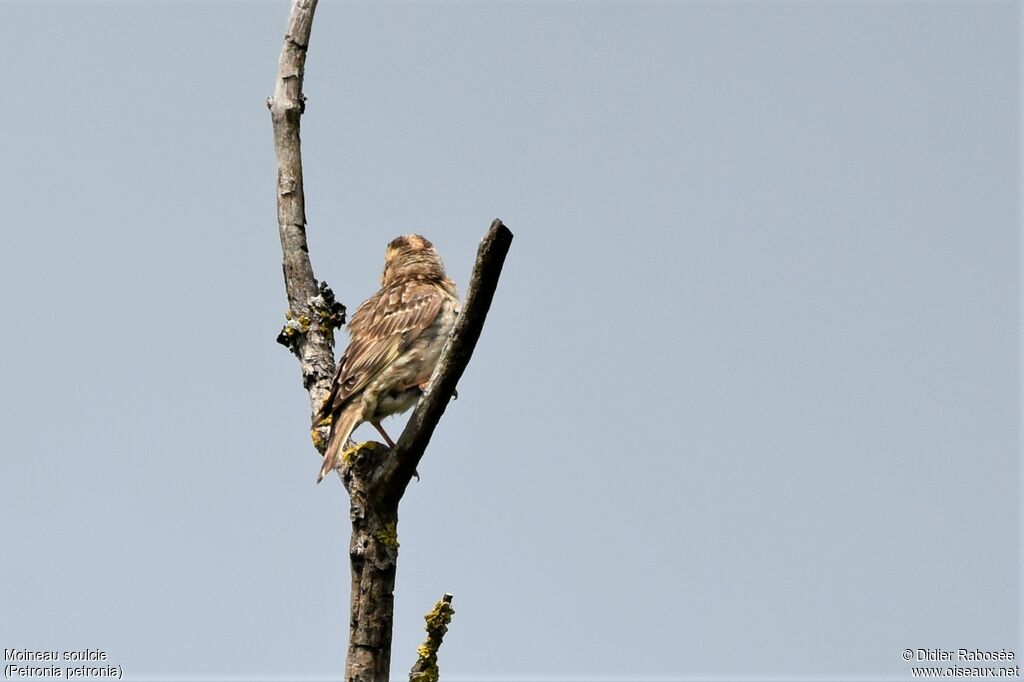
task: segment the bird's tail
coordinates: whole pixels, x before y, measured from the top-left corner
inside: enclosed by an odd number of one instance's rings
[[[317,484],[332,470],[338,466],[341,451],[357,424],[361,411],[360,406],[358,402],[351,403],[345,407],[333,422],[330,433],[322,467],[317,478]]]

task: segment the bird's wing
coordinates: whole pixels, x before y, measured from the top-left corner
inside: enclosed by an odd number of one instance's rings
[[[318,419],[327,417],[343,406],[349,397],[365,388],[375,376],[395,360],[435,320],[445,296],[435,284],[410,281],[397,284],[381,291],[361,305],[349,322],[350,343],[340,361],[329,396],[321,409]]]

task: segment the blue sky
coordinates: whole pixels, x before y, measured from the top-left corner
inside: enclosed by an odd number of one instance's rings
[[[1020,648],[1019,301],[1019,7],[1012,3],[323,3],[317,11],[306,78],[307,112],[302,122],[310,247],[315,270],[351,309],[375,290],[388,240],[415,231],[434,241],[464,294],[477,243],[495,216],[517,234],[479,347],[402,505],[393,672],[403,678],[422,636],[422,615],[447,590],[457,612],[440,657],[447,679],[907,679],[904,648]],[[313,486],[319,462],[308,441],[308,406],[295,361],[274,341],[286,310],[277,240],[271,129],[268,110],[288,7],[269,3],[0,3],[0,33],[9,57],[3,112],[5,224],[0,274],[9,327],[2,344],[5,449],[0,641],[5,648],[106,650],[128,679],[325,679],[340,674],[348,629],[347,500],[339,482]]]

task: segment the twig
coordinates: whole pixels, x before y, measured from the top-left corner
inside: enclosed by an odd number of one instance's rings
[[[451,603],[453,595],[447,592],[430,612],[425,615],[427,638],[425,642],[418,647],[418,658],[410,670],[409,682],[437,682],[439,678],[439,669],[437,663],[437,654],[454,613]]]

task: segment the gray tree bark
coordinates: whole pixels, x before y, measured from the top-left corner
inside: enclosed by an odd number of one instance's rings
[[[334,372],[334,330],[344,322],[344,307],[337,304],[330,289],[316,281],[308,253],[301,156],[300,119],[306,103],[302,88],[307,50],[317,0],[294,0],[279,63],[278,75],[273,96],[267,102],[272,117],[277,168],[277,199],[279,232],[283,255],[283,270],[289,307],[286,324],[278,340],[290,348],[299,359],[304,385],[309,393],[311,407],[314,412],[327,397]],[[320,440],[318,449],[323,452],[326,429],[314,436],[314,443]]]
[[[346,456],[338,472],[350,497],[351,540],[350,545],[351,582],[350,627],[345,673],[348,682],[387,682],[389,677],[393,618],[393,596],[399,543],[397,533],[398,505],[471,357],[491,303],[513,234],[497,219],[481,242],[463,309],[441,355],[428,388],[392,450],[379,443],[369,443]],[[334,330],[344,324],[345,310],[325,283],[316,281],[308,253],[301,160],[300,119],[306,102],[302,90],[305,62],[317,0],[294,0],[282,49],[274,95],[267,101],[273,124],[277,171],[278,224],[283,256],[283,271],[289,308],[278,341],[290,349],[299,360],[303,384],[309,395],[312,416],[328,395],[334,372]],[[432,653],[431,667],[425,672],[419,659],[412,669],[418,680],[437,679],[436,653],[451,616],[450,604],[443,610],[440,603],[428,616],[428,632],[432,614],[444,621]],[[328,428],[313,426],[311,434],[315,448],[323,455]]]

